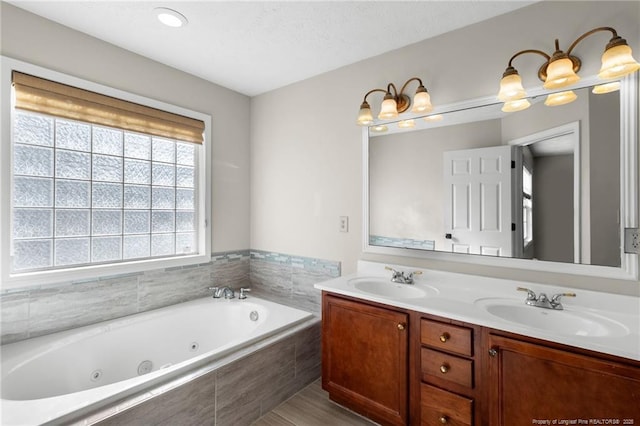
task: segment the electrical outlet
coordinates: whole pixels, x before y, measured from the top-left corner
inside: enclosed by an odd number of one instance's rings
[[[339,219],[339,231],[342,232],[348,232],[349,223],[349,219],[348,216],[340,216]]]
[[[625,228],[624,241],[624,253],[636,254],[640,253],[640,239],[639,232],[638,228]]]

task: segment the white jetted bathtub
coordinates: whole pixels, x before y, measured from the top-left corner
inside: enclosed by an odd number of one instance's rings
[[[118,319],[1,346],[1,404],[3,425],[39,425],[81,411],[87,411],[141,391],[146,388],[179,376],[289,328],[312,317],[310,313],[252,297],[244,300],[204,298]]]

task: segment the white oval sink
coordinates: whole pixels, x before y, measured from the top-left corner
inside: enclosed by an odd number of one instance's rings
[[[426,297],[428,292],[437,292],[437,290],[429,288],[425,290],[423,286],[419,286],[408,284],[393,283],[388,279],[373,277],[359,277],[348,281],[353,287],[363,292],[375,295],[392,298],[402,298],[406,299],[411,298],[419,298]]]
[[[629,334],[629,330],[622,324],[618,322],[597,314],[570,310],[554,310],[535,307],[526,305],[523,300],[489,298],[487,299],[480,299],[475,302],[489,313],[504,320],[511,321],[535,328],[554,332],[566,335],[612,337],[617,337]]]

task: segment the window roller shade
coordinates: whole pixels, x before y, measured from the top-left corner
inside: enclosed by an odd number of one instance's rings
[[[15,90],[15,107],[20,109],[53,115],[59,117],[76,120],[159,136],[199,144],[203,143],[204,122],[198,120],[78,88],[59,83],[22,73],[13,71],[12,79]]]

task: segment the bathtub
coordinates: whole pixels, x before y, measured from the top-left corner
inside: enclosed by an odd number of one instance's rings
[[[2,425],[36,425],[66,421],[132,395],[138,395],[148,388],[187,376],[195,370],[214,363],[232,354],[313,318],[312,314],[257,298],[224,300],[208,297],[114,320],[5,345],[0,348],[2,369],[0,378],[2,419]]]

